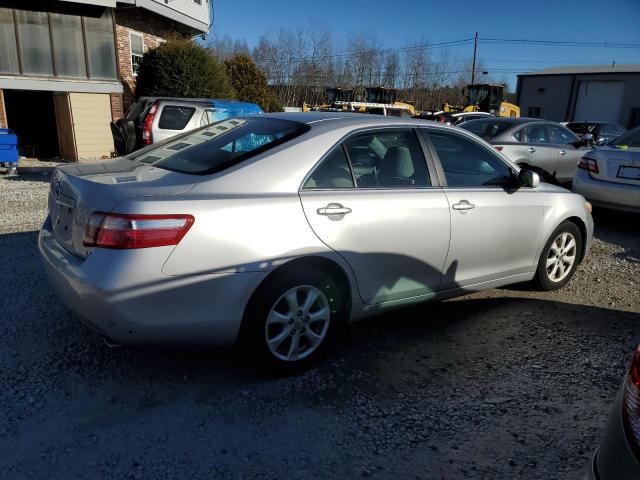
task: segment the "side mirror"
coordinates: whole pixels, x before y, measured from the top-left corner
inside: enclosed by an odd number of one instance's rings
[[[607,139],[603,137],[597,138],[596,145],[601,146],[605,145],[607,143]]]
[[[590,143],[594,141],[594,139],[593,134],[589,133],[587,133],[582,136],[582,140],[586,142],[586,143]]]
[[[520,187],[535,188],[540,184],[540,178],[538,173],[527,170],[521,170],[518,177],[518,183]]]

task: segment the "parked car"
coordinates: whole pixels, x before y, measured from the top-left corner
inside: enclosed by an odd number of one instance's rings
[[[640,346],[636,351],[630,367],[616,398],[600,443],[587,474],[584,480],[637,480],[640,476]]]
[[[423,113],[415,118],[420,118],[450,125],[459,125],[470,120],[481,119],[489,117],[492,118],[496,118],[493,114],[485,112],[460,112],[456,113],[444,112],[438,112],[434,113]]]
[[[536,172],[541,176],[542,180],[551,183],[570,183],[573,179],[579,160],[590,149],[587,145],[587,141],[579,138],[567,128],[557,123],[538,119],[519,117],[483,119],[465,122],[461,127],[485,139],[510,160],[522,168]]]
[[[640,127],[636,127],[616,139],[605,146],[589,152],[581,159],[573,181],[573,190],[589,199],[594,205],[618,210],[636,212],[640,213]]]
[[[535,280],[543,290],[555,290],[568,283],[590,246],[593,228],[589,205],[582,196],[553,185],[540,184],[536,173],[519,170],[483,141],[466,131],[416,120],[358,114],[313,112],[269,114],[227,119],[146,148],[125,157],[94,165],[63,165],[54,172],[49,199],[49,213],[39,236],[39,247],[52,286],[67,305],[111,343],[188,342],[231,344],[237,340],[263,364],[303,366],[314,359],[345,323],[416,302],[446,298],[518,282]]]
[[[578,121],[576,122],[563,122],[562,124],[575,133],[578,137],[583,138],[586,134],[591,136],[586,138],[594,145],[604,145],[608,143],[626,132],[627,129],[618,124],[608,122],[588,121]]]
[[[259,106],[252,103],[220,99],[195,99],[156,97],[141,97],[129,107],[123,118],[111,124],[112,133],[116,150],[119,155],[125,155],[143,147],[176,135],[229,117],[262,113]]]

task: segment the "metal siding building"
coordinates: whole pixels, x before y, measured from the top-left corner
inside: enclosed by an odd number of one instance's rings
[[[607,65],[560,67],[549,68],[518,76],[517,91],[517,101],[523,116],[539,117],[554,121],[574,121],[585,120],[614,122],[629,128],[640,125],[640,63],[629,65]]]

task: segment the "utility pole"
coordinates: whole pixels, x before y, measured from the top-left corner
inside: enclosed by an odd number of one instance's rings
[[[474,45],[473,60],[472,69],[471,84],[475,84],[475,76],[476,60],[477,44],[478,34],[479,33],[475,32],[474,41]]]

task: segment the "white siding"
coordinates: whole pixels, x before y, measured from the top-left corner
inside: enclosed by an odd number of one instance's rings
[[[151,0],[160,5],[171,9],[205,24],[208,25],[210,19],[209,14],[210,0],[202,0],[201,5],[199,5],[192,0],[173,0],[167,3],[163,0]]]

